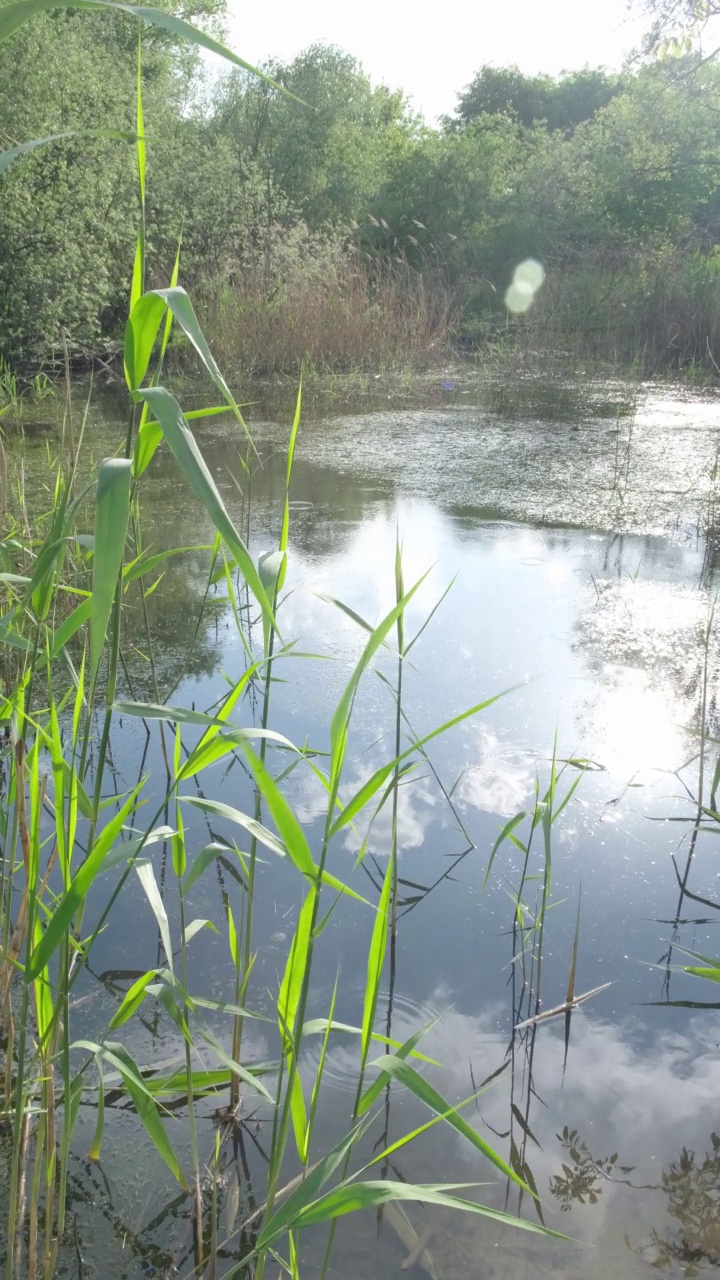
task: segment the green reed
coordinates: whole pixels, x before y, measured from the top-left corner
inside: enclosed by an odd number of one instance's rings
[[[533,1196],[526,1179],[419,1073],[421,1032],[401,1044],[375,1031],[378,994],[389,942],[393,965],[398,929],[398,787],[433,739],[489,705],[488,698],[404,746],[403,668],[413,643],[405,640],[406,613],[424,578],[406,589],[398,545],[393,608],[368,634],[332,716],[326,755],[297,746],[271,728],[271,692],[276,670],[295,650],[282,631],[282,593],[287,572],[293,458],[300,422],[300,399],[290,435],[284,500],[276,551],[255,562],[213,479],[191,428],[192,420],[223,410],[233,415],[250,464],[257,453],[235,398],[213,357],[187,293],[179,285],[179,254],[168,289],[146,289],[144,210],[147,175],[140,71],[135,136],[141,214],[123,353],[129,409],[125,445],[78,492],[83,432],[75,442],[69,468],[57,467],[49,518],[32,529],[26,513],[2,540],[0,639],[7,655],[0,716],[6,729],[7,786],[2,798],[0,1017],[5,1058],[0,1098],[0,1118],[9,1125],[5,1278],[52,1279],[69,1238],[69,1178],[79,1108],[92,1100],[97,1118],[89,1156],[100,1160],[111,1084],[129,1106],[170,1176],[193,1205],[192,1274],[214,1276],[233,1239],[240,1242],[226,1275],[262,1275],[271,1259],[298,1275],[297,1233],[355,1210],[410,1199],[452,1207],[530,1230],[545,1229],[456,1194],[458,1187],[396,1183],[385,1177],[389,1155],[435,1124],[449,1125],[504,1177]],[[169,449],[216,537],[208,583],[223,580],[247,664],[212,714],[162,702],[149,643],[153,703],[117,697],[125,676],[121,643],[125,617],[138,590],[148,642],[147,579],[184,548],[151,554],[143,545],[140,495],[145,475],[161,442]],[[132,875],[137,877],[155,917],[161,948],[157,964],[132,981],[99,1039],[74,1039],[72,994]],[[284,862],[297,883],[298,919],[273,1007],[278,1057],[262,1067],[245,1058],[243,1030],[249,1020],[269,1020],[252,1005],[259,850]],[[319,940],[341,896],[366,915],[367,966],[361,1027],[336,1022],[336,990],[325,1019],[307,1020]],[[359,687],[394,633],[398,656],[394,753],[348,799],[345,780],[350,724]],[[220,1237],[217,1184],[224,1140],[242,1131],[241,1103],[251,1096],[270,1118],[271,1138],[263,1200]],[[196,991],[189,947],[196,934],[216,923],[189,917],[191,889],[220,862],[240,886],[244,915],[239,929],[227,894],[224,899],[225,942],[234,963],[229,999],[208,999]],[[387,802],[392,806],[392,846],[378,905],[373,905],[328,869],[331,846],[350,826]],[[355,1101],[349,1130],[330,1152],[318,1153],[318,1112],[330,1037],[339,1031],[357,1036],[359,1048]],[[111,772],[111,738],[120,715],[158,726],[165,767],[162,780],[142,771],[134,785],[118,790]],[[180,326],[222,403],[187,414],[161,379],[172,327]],[[359,1145],[378,1117],[374,1105],[391,1083],[413,1094],[431,1118],[358,1164]],[[124,1031],[152,1003],[182,1037],[182,1060],[167,1072],[150,1071],[132,1057]],[[317,858],[281,784],[292,769],[308,770],[325,795],[322,838]],[[199,783],[215,764],[240,759],[256,792],[252,813],[206,797]],[[99,7],[122,10],[243,64],[208,36],[167,12],[97,0]],[[184,816],[187,806],[222,819],[241,839],[189,849]],[[0,10],[0,41],[56,0],[20,0]],[[178,905],[173,915],[152,861],[153,846],[170,851]],[[311,1089],[304,1086],[300,1066],[309,1038],[320,1035],[323,1044]],[[190,1167],[167,1132],[170,1107],[185,1115]],[[205,1105],[225,1099],[223,1128],[207,1141]],[[260,691],[260,727],[250,721],[251,698]],[[92,537],[79,532],[90,504],[94,511]],[[0,171],[36,142],[0,157]],[[202,1181],[205,1164],[213,1176],[209,1198]],[[274,775],[275,752],[291,764]],[[117,877],[103,896],[103,876]],[[371,1062],[374,1043],[384,1051]]]

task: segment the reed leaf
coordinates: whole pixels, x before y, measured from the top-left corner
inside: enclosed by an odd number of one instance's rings
[[[245,829],[258,841],[272,852],[281,857],[286,857],[287,849],[277,837],[254,818],[227,804],[218,801],[208,800],[203,797],[180,795],[179,800],[212,815],[223,818]]]
[[[102,1048],[103,1056],[119,1071],[128,1094],[131,1098],[137,1114],[155,1148],[183,1189],[188,1190],[187,1183],[166,1133],[156,1102],[149,1094],[136,1062],[123,1044],[108,1041]]]
[[[244,861],[240,856],[238,850],[230,846],[217,842],[213,842],[198,852],[184,878],[183,883],[183,893],[187,894],[193,886],[202,876],[209,866],[214,865],[218,858],[225,858],[229,855],[237,856],[239,862],[245,872],[247,871]],[[246,888],[246,882],[241,877],[239,872],[235,872],[235,877]]]
[[[394,1056],[402,1060],[412,1056],[420,1059],[432,1065],[439,1065],[435,1060],[415,1051],[415,1047],[432,1026],[437,1019],[434,1020],[413,1034],[402,1044],[397,1047]],[[387,1085],[390,1077],[382,1071],[366,1090],[358,1102],[357,1107],[357,1115],[364,1115],[374,1103]],[[374,1034],[372,1039],[385,1039]]]
[[[393,860],[389,859],[382,889],[368,954],[361,1038],[361,1060],[363,1067],[367,1059],[376,1014],[378,994],[387,945],[389,904],[393,880]]]
[[[393,608],[371,634],[346,686],[332,718],[330,730],[331,757],[330,770],[330,786],[333,797],[337,794],[347,747],[347,736],[353,702],[361,679],[373,658],[394,625],[428,575],[424,574]]]
[[[159,973],[159,969],[151,969],[135,981],[126,993],[119,1007],[109,1022],[109,1029],[114,1030],[129,1020],[129,1019],[145,1000],[147,993],[146,989]]]
[[[168,917],[155,876],[152,864],[148,860],[135,864],[135,869],[139,879],[155,917],[169,968],[173,972],[173,952],[170,937]]]
[[[532,1222],[453,1195],[453,1191],[481,1185],[476,1183],[444,1184],[412,1184],[387,1180],[345,1183],[303,1209],[291,1224],[296,1229],[321,1224],[348,1213],[362,1209],[375,1208],[384,1204],[400,1201],[412,1201],[470,1212],[493,1220],[508,1226],[564,1240],[569,1237]]]
[[[135,806],[137,798],[143,786],[142,780],[135,787],[117,813],[100,833],[87,857],[73,878],[68,889],[63,895],[49,919],[42,938],[34,948],[26,972],[27,979],[34,979],[46,965],[71,927],[74,917],[84,902],[89,890],[100,872],[113,846]]]
[[[286,1198],[283,1203],[264,1224],[256,1243],[256,1249],[261,1250],[278,1240],[287,1228],[295,1222],[303,1211],[311,1205],[318,1193],[341,1166],[368,1126],[369,1120],[357,1122],[329,1153],[309,1170],[302,1180]]]
[[[170,12],[148,6],[141,6],[124,3],[120,0],[16,0],[16,3],[6,4],[0,11],[0,44],[8,39],[13,33],[37,14],[48,10],[65,8],[75,10],[108,10],[126,14],[166,31],[179,40],[183,40],[212,52],[242,69],[261,78],[274,87],[281,88],[273,79],[244,60],[210,35]]]
[[[422,1077],[405,1061],[394,1055],[385,1055],[369,1064],[381,1070],[386,1076],[397,1080],[425,1105],[436,1114],[447,1113],[447,1123],[476,1148],[499,1170],[524,1190],[530,1192],[526,1184],[502,1158],[458,1112]]]
[[[131,392],[139,392],[146,375],[161,323],[167,309],[180,326],[200,357],[207,372],[241,426],[254,451],[252,438],[235,399],[212,354],[205,338],[188,294],[182,287],[176,285],[170,288],[147,291],[134,304],[126,326],[124,352],[127,383]]]
[[[287,570],[287,554],[289,531],[290,508],[289,503],[290,489],[296,444],[301,418],[302,396],[302,381],[299,387],[293,424],[288,447],[286,471],[285,497],[279,545],[279,550],[282,556],[282,560],[277,579],[276,592],[281,591],[285,581]]]
[[[299,915],[278,997],[277,1010],[281,1037],[289,1065],[300,1047],[296,1043],[296,1022],[310,950],[313,922],[316,909],[316,891],[313,887],[307,894]],[[297,1149],[301,1163],[306,1164],[308,1157],[309,1129],[300,1073],[296,1070],[291,1072],[291,1113]]]
[[[287,854],[300,872],[312,882],[317,882],[349,896],[365,905],[369,905],[366,899],[330,873],[316,866],[300,823],[262,762],[244,737],[238,743],[266,803],[285,848]]]
[[[93,678],[97,672],[104,644],[118,580],[122,566],[130,507],[131,465],[127,459],[107,459],[101,464],[98,475],[95,528],[95,549],[93,563],[93,582],[90,617],[90,661]]]
[[[410,747],[390,761],[384,764],[367,780],[353,797],[344,805],[340,814],[330,828],[330,836],[334,835],[350,822],[360,812],[399,765],[430,742],[464,721],[478,714],[505,695],[501,693],[493,696],[453,717],[420,739],[413,741]]]
[[[161,387],[139,389],[139,393],[153,411],[163,430],[163,434],[185,477],[204,507],[218,533],[222,536],[262,611],[274,628],[275,624],[272,610],[256,568],[241,537],[235,528],[194,438],[186,423],[179,405],[172,395]]]
[[[69,130],[44,137],[35,139],[0,152],[0,176],[18,159],[42,147],[71,138],[100,138],[106,140],[119,140],[129,142],[135,141],[135,134],[120,131],[106,130]]]
[[[102,1142],[104,1131],[104,1078],[102,1064],[102,1054],[98,1047],[94,1055],[98,1074],[98,1090],[97,1095],[98,1101],[96,1122],[94,1134],[88,1154],[89,1160],[99,1161],[101,1153]]]

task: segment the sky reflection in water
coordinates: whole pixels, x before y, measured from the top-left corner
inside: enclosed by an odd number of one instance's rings
[[[439,1012],[425,1049],[442,1063],[435,1081],[452,1098],[463,1097],[504,1059],[514,1019],[510,990],[512,891],[522,859],[509,845],[500,850],[487,894],[482,888],[489,852],[504,822],[532,802],[536,778],[545,786],[556,733],[559,757],[582,755],[595,763],[557,827],[542,982],[545,1008],[564,1000],[580,888],[582,912],[576,991],[613,984],[573,1018],[565,1082],[562,1023],[540,1027],[533,1050],[530,1161],[549,1221],[595,1247],[552,1254],[552,1268],[570,1276],[646,1274],[667,1240],[683,1240],[683,1223],[668,1217],[668,1192],[654,1188],[685,1146],[703,1157],[710,1148],[720,1084],[720,1025],[717,1012],[640,1007],[663,997],[664,957],[679,903],[672,853],[686,856],[688,827],[666,820],[691,813],[702,671],[702,642],[716,575],[698,528],[709,502],[708,474],[720,432],[720,413],[714,401],[685,402],[653,387],[633,396],[620,385],[607,389],[608,404],[578,417],[575,398],[554,418],[549,402],[486,400],[437,409],[308,422],[301,433],[293,490],[287,599],[280,614],[284,635],[330,660],[287,659],[273,697],[271,727],[323,748],[331,711],[362,648],[364,631],[320,596],[335,596],[373,623],[393,605],[393,552],[399,530],[407,584],[432,569],[409,607],[405,631],[412,636],[453,578],[452,589],[413,652],[403,702],[417,735],[492,694],[510,692],[429,749],[432,762],[401,789],[398,816],[402,876],[417,885],[432,886],[458,858],[453,875],[418,897],[402,920],[392,1032],[402,1038]],[[209,707],[243,666],[242,653],[223,615],[209,628],[191,662],[182,623],[203,564],[167,571],[177,605],[172,659],[190,672],[172,698],[177,704]],[[359,1021],[369,919],[341,904],[322,944],[312,1015],[325,1014],[337,971],[344,1019]],[[344,796],[349,796],[393,750],[393,706],[383,682],[369,674],[357,703]],[[269,987],[277,981],[297,916],[297,885],[282,866],[262,868],[257,975]],[[254,432],[267,466],[253,484],[255,549],[265,550],[277,536],[285,429],[259,421]],[[126,919],[99,941],[97,968],[150,966],[157,960],[149,910],[139,889],[130,893]],[[486,1177],[450,1134],[410,1149],[402,1169],[407,1177]],[[612,1155],[633,1174],[592,1172],[595,1201],[561,1212],[563,1165],[577,1169],[556,1136],[577,1129],[578,1178]],[[181,536],[196,516],[178,505],[168,462],[152,493],[152,537],[157,549]],[[327,1071],[338,1087],[329,1096],[325,1121],[328,1140],[343,1131],[355,1054],[350,1044],[333,1044]],[[719,951],[713,911],[686,899],[674,941],[712,954]],[[233,500],[227,429],[216,425],[204,435],[205,453],[230,506]],[[698,895],[714,898],[718,891],[714,836],[698,841],[690,884]],[[287,788],[315,844],[324,797],[296,771]],[[504,1240],[506,1275],[544,1275],[543,1245]],[[348,1275],[361,1275],[375,1246],[371,1223],[346,1225]],[[197,982],[221,989],[227,976],[208,936],[194,941]],[[510,1114],[509,1073],[482,1100],[482,1118],[505,1134]],[[367,840],[369,870],[381,874],[390,839],[390,810],[385,807]],[[347,877],[367,830],[362,820],[337,844],[331,869]],[[133,1049],[142,1059],[178,1050],[138,1025]],[[131,775],[138,733],[128,726],[115,746],[118,769]],[[246,798],[238,772],[217,775],[215,795],[234,804]],[[377,1275],[392,1274],[400,1256],[393,1236],[378,1247]],[[669,986],[673,999],[709,999],[690,979],[674,973]],[[708,723],[715,729],[716,639],[710,651]],[[87,1014],[87,1031],[115,1006],[104,993]],[[513,1097],[526,1096],[528,1063],[517,1061]],[[398,1132],[414,1113],[408,1100],[392,1104]],[[197,913],[219,913],[218,892],[209,887]],[[207,838],[200,818],[188,816],[190,840]],[[492,1272],[462,1263],[469,1280]],[[261,1058],[269,1047],[259,1032],[253,1052]],[[709,1245],[701,1265],[716,1268]],[[391,653],[379,665],[392,677]]]

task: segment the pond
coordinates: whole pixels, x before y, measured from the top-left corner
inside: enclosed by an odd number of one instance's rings
[[[716,831],[694,830],[703,760],[706,805],[718,748],[700,737],[718,738],[718,642],[712,613],[717,585],[716,465],[720,446],[720,398],[667,386],[585,378],[471,382],[459,374],[450,392],[431,385],[405,403],[378,397],[361,413],[313,404],[303,416],[292,479],[288,574],[279,621],[284,640],[297,642],[272,687],[269,726],[298,744],[326,751],[330,718],[367,633],[333,598],[373,625],[394,605],[396,541],[401,543],[406,587],[427,573],[407,609],[406,633],[424,629],[403,671],[404,738],[418,736],[497,694],[502,697],[427,745],[427,758],[402,781],[397,812],[401,906],[393,983],[383,989],[377,1029],[401,1041],[426,1025],[423,1074],[453,1103],[498,1075],[462,1114],[535,1182],[544,1221],[574,1242],[549,1241],[481,1218],[407,1204],[407,1219],[363,1213],[340,1219],[330,1273],[340,1280],[430,1274],[444,1280],[560,1275],[578,1277],[720,1274],[720,1006],[713,1007],[713,986],[680,972],[686,949],[716,956],[720,869]],[[192,1273],[191,1211],[129,1111],[108,1106],[102,1161],[86,1161],[96,1117],[81,1107],[71,1180],[75,1242],[63,1264],[67,1275],[134,1277]],[[197,548],[170,562],[147,606],[159,701],[204,711],[214,707],[248,662],[221,582],[204,603],[209,553]],[[142,886],[130,879],[74,993],[74,1037],[99,1037],[136,974],[162,962],[157,926]],[[373,911],[343,899],[320,938],[309,1015],[326,1018],[337,979],[336,1018],[359,1026]],[[298,874],[268,853],[257,885],[252,1007],[263,1013],[282,975],[302,896]],[[516,1213],[519,1197],[460,1135],[439,1124],[391,1158],[390,1177],[411,1181],[489,1184],[476,1193],[486,1203]],[[250,537],[255,555],[277,545],[293,397],[278,409],[257,404],[247,412],[259,455],[250,486]],[[394,753],[396,661],[389,648],[366,675],[356,702],[343,800]],[[143,537],[152,550],[211,542],[211,531],[169,457],[161,449],[148,476],[143,502]],[[532,929],[547,861],[538,834],[517,910],[523,854],[507,839],[488,863],[502,829],[548,787],[554,750],[562,764],[556,804],[580,781],[552,830],[550,903],[540,937]],[[375,903],[392,839],[392,806],[386,805],[368,830],[370,813],[338,837],[329,869]],[[253,1102],[242,1142],[229,1151],[219,1195],[229,1231],[261,1180],[269,1111]],[[330,1038],[315,1157],[338,1140],[350,1125],[358,1048],[353,1037]],[[121,790],[150,770],[161,795],[166,776],[157,726],[123,716],[111,738],[114,784]],[[226,418],[198,425],[197,438],[228,508],[239,521],[242,440]],[[173,1023],[148,1004],[123,1031],[137,1061],[151,1066],[180,1059],[181,1039]],[[220,1000],[233,988],[227,942],[204,928],[191,943],[193,991]],[[310,770],[295,769],[282,784],[317,853],[325,795]],[[196,885],[191,913],[222,925],[226,899],[240,918],[243,891],[220,871]],[[135,696],[156,700],[140,612],[123,638],[123,654]],[[251,812],[252,790],[239,762],[202,777],[205,794]],[[382,1125],[392,1141],[428,1118],[413,1097],[393,1089]],[[122,431],[107,406],[89,417],[88,449],[96,459],[117,448]],[[188,850],[237,833],[220,818],[187,807]],[[48,436],[29,429],[22,445],[28,490],[41,485]],[[246,1030],[245,1053],[260,1062],[278,1052],[272,1026],[256,1021]],[[565,1002],[572,966],[575,996],[596,991],[574,1011],[512,1033],[516,1024]],[[308,1231],[299,1240],[302,1276],[320,1276],[325,1236]],[[209,1162],[215,1140],[211,1107],[199,1128],[203,1161]],[[155,872],[173,912],[172,878],[159,854]],[[302,1066],[311,1089],[321,1041]],[[104,902],[105,887],[89,902],[89,918]],[[520,1212],[537,1218],[526,1194]],[[261,710],[247,704],[239,722]],[[273,772],[285,762],[271,750]]]

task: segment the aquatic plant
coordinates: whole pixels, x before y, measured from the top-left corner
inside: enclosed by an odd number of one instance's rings
[[[282,633],[282,604],[288,562],[291,482],[301,398],[289,439],[284,503],[275,552],[253,559],[246,532],[235,524],[193,435],[192,420],[223,409],[233,415],[248,474],[256,451],[238,404],[206,341],[189,296],[179,285],[179,252],[168,288],[147,289],[145,258],[146,150],[139,45],[135,140],[139,185],[139,229],[123,352],[129,403],[124,447],[81,481],[85,426],[55,474],[51,509],[45,521],[19,519],[2,541],[0,641],[8,654],[0,715],[4,727],[0,878],[0,1024],[2,1031],[0,1106],[6,1211],[5,1276],[51,1279],[72,1239],[70,1201],[79,1115],[91,1107],[96,1116],[88,1157],[99,1162],[112,1108],[127,1108],[191,1211],[193,1227],[187,1274],[263,1275],[270,1260],[297,1276],[299,1231],[330,1223],[347,1213],[411,1199],[546,1233],[542,1224],[482,1203],[461,1184],[411,1184],[388,1177],[390,1157],[437,1123],[448,1126],[499,1174],[534,1200],[537,1192],[517,1169],[422,1074],[421,1030],[402,1042],[376,1029],[379,986],[396,944],[399,896],[397,790],[433,739],[489,706],[489,697],[420,737],[407,730],[402,687],[404,665],[420,633],[406,640],[406,613],[424,578],[407,587],[397,546],[394,605],[376,626],[358,620],[367,636],[331,717],[327,747],[298,746],[271,728],[272,684],[295,646]],[[180,546],[154,553],[143,545],[140,492],[160,444],[170,451],[202,514],[215,530],[207,585],[223,583],[244,661],[221,702],[206,712],[161,701],[145,605]],[[75,1037],[77,988],[132,882],[138,882],[155,917],[159,941],[157,962],[118,990],[105,1034]],[[363,912],[368,939],[362,1022],[354,1027],[337,1019],[335,991],[325,1018],[309,1018],[310,996],[322,934],[341,899]],[[361,682],[394,636],[398,647],[394,754],[349,796],[345,790],[352,712]],[[261,853],[282,860],[294,881],[299,913],[280,982],[267,1001],[252,985]],[[377,904],[330,870],[331,847],[351,826],[387,804],[393,812],[391,849]],[[197,991],[190,945],[216,921],[190,917],[195,886],[219,867],[234,893],[223,892],[224,941],[232,962],[230,989],[219,998]],[[334,1035],[354,1036],[359,1046],[354,1103],[346,1132],[329,1152],[317,1152],[317,1118],[328,1048]],[[222,1234],[220,1185],[227,1142],[237,1143],[248,1124],[249,1107],[260,1111],[271,1130],[264,1189],[240,1205],[239,1183],[228,1194]],[[180,328],[221,403],[185,414],[163,377],[172,327]],[[391,1085],[414,1097],[429,1117],[368,1155],[365,1139],[383,1120],[378,1101]],[[156,701],[134,699],[122,653],[125,616],[138,606],[143,622]],[[315,851],[282,786],[294,769],[308,771],[324,796],[321,845]],[[133,1027],[151,1010],[179,1037],[180,1054],[164,1067],[138,1061],[131,1049]],[[122,786],[113,774],[112,735],[127,718],[143,723],[148,738],[135,783]],[[255,795],[252,811],[209,798],[201,785],[212,765],[239,763]],[[165,11],[99,0],[99,4],[231,57],[215,40]],[[53,0],[19,0],[0,12],[0,42]],[[187,822],[194,811],[236,833],[195,847]],[[246,1049],[247,1026],[261,1023],[277,1051],[260,1065]],[[310,1088],[301,1071],[307,1042],[317,1036],[322,1046]],[[160,773],[145,766],[149,741],[157,745]],[[179,1113],[188,1127],[179,1139],[167,1119]],[[173,871],[158,879],[158,854]],[[259,724],[252,717],[253,698],[261,701]],[[90,508],[93,533],[83,531]]]

